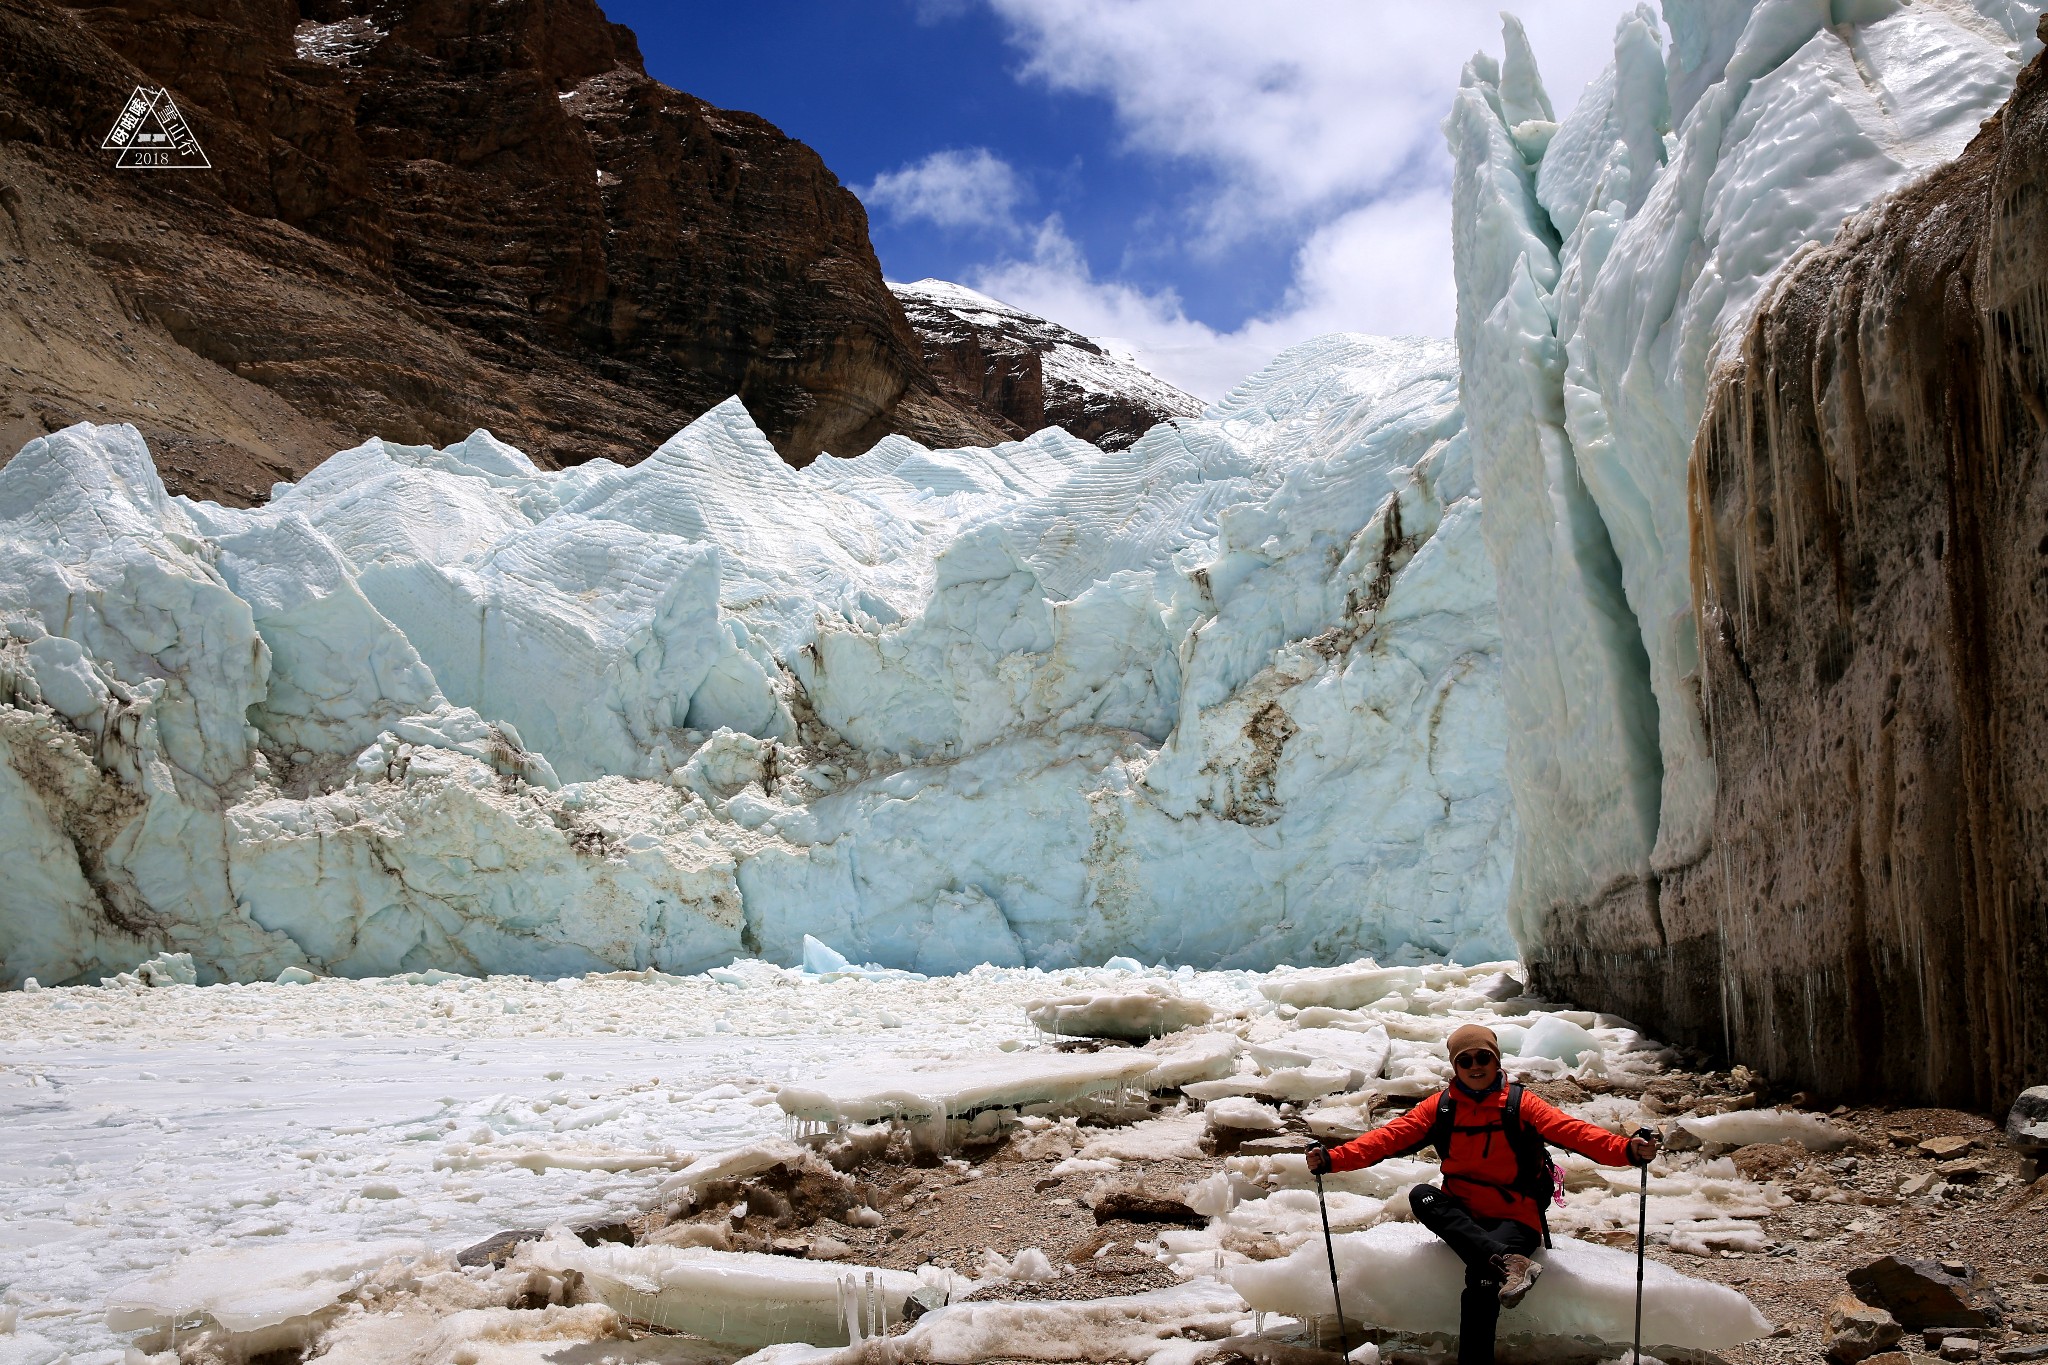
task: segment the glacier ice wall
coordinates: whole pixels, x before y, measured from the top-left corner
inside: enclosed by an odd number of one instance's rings
[[[1054,429],[996,449],[933,451],[894,436],[859,458],[785,466],[735,400],[707,413],[642,463],[545,472],[484,432],[443,450],[366,442],[244,512],[167,497],[134,430],[81,425],[31,443],[0,473],[0,850],[0,981],[90,979],[167,947],[195,952],[207,979],[269,977],[292,965],[353,976],[428,968],[555,973],[610,967],[696,970],[748,952],[795,962],[808,932],[863,960],[939,973],[989,962],[1061,965],[1119,954],[1238,966],[1352,955],[1501,957],[1514,824],[1500,773],[1506,742],[1494,594],[1450,345],[1334,336],[1293,349],[1204,416],[1157,427],[1130,450],[1107,455]]]
[[[1957,152],[2011,91],[2019,65],[2039,50],[2031,8],[2005,0],[1666,0],[1661,16],[1642,5],[1618,22],[1613,63],[1558,124],[1518,24],[1508,20],[1505,62],[1482,56],[1469,65],[1445,129],[1455,157],[1454,236],[1461,362],[1489,546],[1501,584],[1504,686],[1511,719],[1508,771],[1519,828],[1510,917],[1526,950],[1569,930],[1550,913],[1631,896],[1645,907],[1640,932],[1656,935],[1655,878],[1696,861],[1707,851],[1716,786],[1702,716],[1687,518],[1686,471],[1710,384],[1778,270],[1876,199]]]

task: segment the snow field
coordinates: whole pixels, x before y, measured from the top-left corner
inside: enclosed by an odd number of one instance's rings
[[[1433,1001],[1346,1012],[1274,1004],[1271,994],[1311,973],[993,969],[951,979],[852,971],[824,975],[742,961],[697,977],[626,973],[544,983],[521,978],[323,981],[308,985],[66,987],[0,996],[0,1146],[7,1185],[0,1237],[11,1250],[0,1297],[27,1333],[94,1365],[122,1360],[120,1332],[230,1318],[255,1333],[302,1333],[307,1315],[337,1342],[378,1340],[370,1304],[333,1317],[365,1279],[388,1279],[394,1241],[418,1253],[413,1278],[454,1275],[444,1257],[501,1229],[607,1222],[691,1200],[693,1190],[792,1158],[790,1126],[858,1049],[873,1086],[921,1096],[901,1120],[935,1112],[1013,1132],[1041,1158],[1065,1158],[1106,1174],[1164,1156],[1198,1157],[1205,1114],[1190,1107],[1122,1127],[1076,1128],[1059,1107],[1091,1102],[1079,1075],[1117,1091],[1219,1076],[1274,1077],[1339,1033],[1417,1075],[1444,1068],[1442,1037],[1467,1018],[1530,1026],[1581,1019],[1594,1047],[1569,1075],[1637,1080],[1661,1074],[1663,1053],[1617,1021],[1484,996],[1504,964],[1439,970]],[[864,1287],[865,1268],[669,1247],[586,1247],[563,1233],[522,1253],[514,1267],[594,1276],[610,1309],[645,1322],[652,1305],[689,1302],[716,1314],[732,1350],[798,1334],[824,1347],[845,1341],[843,1277]],[[1198,1278],[1251,1265],[1233,1238],[1272,1238],[1283,1252],[1309,1245],[1318,1223],[1299,1156],[1230,1157],[1188,1194],[1211,1226],[1161,1234],[1158,1255]],[[1025,1012],[1034,999],[1136,994],[1207,1005],[1214,1020],[1146,1045],[1067,1055],[1049,1050]],[[1734,1235],[1771,1192],[1742,1181],[1729,1164],[1682,1155],[1652,1179],[1652,1233],[1679,1246],[1711,1214]],[[1093,1343],[1094,1360],[1116,1333],[1172,1337],[1156,1308],[960,1304],[954,1327],[918,1324],[927,1342],[1060,1320]],[[1435,1169],[1412,1159],[1330,1179],[1337,1228],[1388,1236],[1406,1215],[1405,1189]],[[1633,1226],[1627,1176],[1567,1165],[1573,1190],[1559,1228]],[[449,1341],[462,1314],[481,1340],[513,1327],[473,1284],[406,1328],[406,1342]],[[545,1333],[616,1333],[617,1318],[551,1313]],[[1238,1320],[1253,1297],[1210,1279],[1183,1286],[1194,1297],[1240,1294]],[[1532,1077],[1569,1074],[1558,1060],[1531,1056],[1510,1065]],[[1240,1100],[1280,1122],[1312,1102]],[[1037,1279],[1042,1268],[1021,1255],[983,1273]],[[1638,1116],[1609,1096],[1595,1121],[1630,1125]],[[1345,1098],[1376,1118],[1375,1076]],[[893,1314],[910,1281],[877,1282]]]

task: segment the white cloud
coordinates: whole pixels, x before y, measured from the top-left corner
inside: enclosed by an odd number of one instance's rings
[[[1015,215],[1019,204],[1028,196],[1028,187],[1011,165],[985,148],[939,151],[895,171],[883,173],[857,192],[869,209],[877,209],[900,221],[923,220],[943,228],[994,231],[1013,235],[1022,231]]]
[[[1191,270],[1205,268],[1222,246],[1269,242],[1293,257],[1293,282],[1279,306],[1227,333],[1190,319],[1174,293],[1146,293],[1116,279],[1098,279],[1052,219],[1023,258],[992,261],[969,283],[1085,332],[1124,338],[1157,372],[1205,398],[1214,398],[1286,346],[1331,329],[1444,335],[1452,326],[1447,155],[1439,128],[1466,60],[1475,50],[1501,51],[1497,0],[1434,0],[1428,4],[1338,0],[986,0],[1008,24],[1024,59],[1022,75],[1057,90],[1109,100],[1129,152],[1173,160],[1188,168],[1191,188],[1181,239],[1148,244],[1152,254],[1180,252]],[[1546,0],[1523,15],[1560,116],[1610,58],[1614,24],[1634,4],[1621,0]]]
[[[1447,335],[1454,319],[1448,195],[1427,189],[1399,199],[1384,199],[1337,216],[1313,230],[1294,253],[1294,284],[1279,310],[1225,333],[1189,317],[1173,291],[1147,292],[1120,281],[1096,279],[1056,215],[1039,228],[1029,258],[1002,260],[971,274],[971,287],[1133,353],[1146,368],[1202,399],[1215,400],[1287,346],[1332,331]]]

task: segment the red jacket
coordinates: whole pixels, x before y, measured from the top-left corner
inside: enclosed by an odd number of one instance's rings
[[[1533,1199],[1508,1188],[1517,1175],[1517,1162],[1502,1129],[1507,1090],[1505,1083],[1479,1099],[1463,1092],[1457,1096],[1450,1152],[1442,1156],[1443,1185],[1478,1216],[1508,1218],[1538,1229],[1541,1209]],[[1611,1166],[1626,1165],[1629,1139],[1570,1116],[1525,1089],[1519,1110],[1522,1123],[1551,1143]],[[1441,1093],[1428,1097],[1405,1114],[1329,1152],[1333,1171],[1360,1169],[1430,1139]]]

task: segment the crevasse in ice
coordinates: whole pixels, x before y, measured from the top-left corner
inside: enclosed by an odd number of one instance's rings
[[[1338,336],[1299,346],[1211,410],[1110,455],[1053,430],[996,449],[932,451],[893,437],[861,457],[784,466],[735,400],[711,411],[631,469],[600,461],[552,474],[483,432],[442,451],[367,441],[247,512],[167,497],[133,428],[78,426],[31,443],[0,474],[0,855],[21,872],[0,885],[0,979],[87,980],[170,948],[194,953],[202,979],[423,970],[577,972],[606,966],[698,971],[746,952],[796,963],[810,934],[859,961],[924,971],[1135,958],[1262,965],[1289,959],[1502,955],[1510,838],[1492,597],[1449,345]]]

